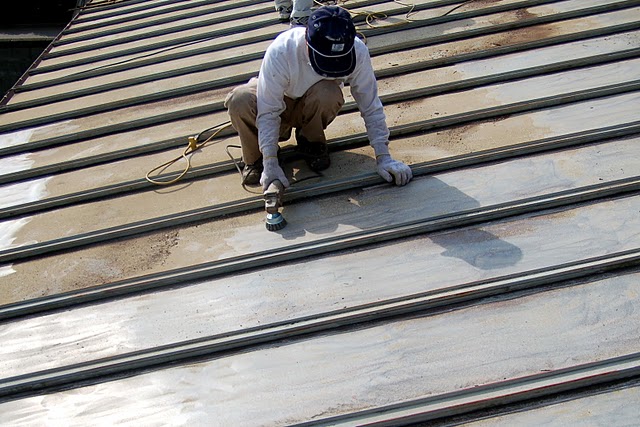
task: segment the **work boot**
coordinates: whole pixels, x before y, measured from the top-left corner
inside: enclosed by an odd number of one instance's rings
[[[290,18],[290,27],[301,26],[306,27],[308,22],[309,17],[315,4],[315,0],[296,0],[292,1],[293,7]]]
[[[308,22],[309,16],[291,16],[290,21],[290,27],[300,26],[305,27],[306,27]]]
[[[282,22],[286,22],[290,20],[291,15],[292,11],[292,6],[280,6],[277,8],[277,12],[279,16],[279,20]]]
[[[297,146],[297,151],[306,162],[310,169],[317,172],[327,169],[330,165],[330,160],[327,142],[313,142],[306,139],[301,133],[299,129],[297,129],[295,134],[298,147]]]
[[[263,167],[262,158],[261,158],[252,164],[245,164],[242,171],[242,183],[246,185],[256,185],[260,183],[261,176],[263,171]]]

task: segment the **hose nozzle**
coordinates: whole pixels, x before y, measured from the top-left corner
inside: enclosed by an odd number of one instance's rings
[[[279,212],[279,208],[282,207],[282,196],[284,192],[284,185],[278,180],[274,180],[268,187],[263,195],[265,203],[265,211],[267,212],[266,225],[267,230],[272,231],[282,230],[287,224],[285,219]]]

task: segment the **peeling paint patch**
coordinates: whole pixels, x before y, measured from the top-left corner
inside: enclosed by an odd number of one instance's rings
[[[81,126],[73,124],[73,120],[68,120],[61,122],[57,122],[36,127],[28,128],[0,135],[0,148],[25,145],[24,151],[29,150],[29,142],[32,142],[32,139],[39,140],[43,138],[50,138],[62,135],[76,133]]]
[[[28,143],[35,131],[35,129],[25,129],[1,135],[0,136],[0,146],[1,148],[19,145],[19,144]]]
[[[16,220],[11,220],[0,223],[0,250],[10,248],[15,240],[15,236],[19,230],[27,224],[30,220],[30,218],[21,218]]]
[[[4,208],[40,200],[47,195],[46,187],[47,181],[51,178],[42,178],[38,179],[10,184],[0,187],[0,208]],[[0,251],[12,247],[18,233],[30,220],[30,218],[20,218],[18,219],[12,219],[0,222]],[[0,169],[7,174],[18,170],[29,169],[33,163],[29,158],[29,154],[23,154],[0,160]],[[16,272],[11,266],[2,266],[0,269],[0,277],[4,277]]]
[[[18,183],[0,187],[0,208],[5,208],[35,201],[41,200],[47,195],[46,186],[47,182],[52,178],[42,178],[34,180]]]
[[[30,159],[30,153],[24,153],[15,156],[0,158],[0,169],[3,175],[30,169],[33,165],[34,161]]]
[[[20,219],[7,221],[0,223],[0,251],[11,247],[17,233],[24,225],[29,222],[29,218],[22,218]],[[12,265],[0,266],[0,277],[5,277],[16,272],[12,267]]]
[[[8,276],[16,272],[12,267],[12,265],[7,265],[9,266],[4,266],[0,267],[0,277],[3,277]]]

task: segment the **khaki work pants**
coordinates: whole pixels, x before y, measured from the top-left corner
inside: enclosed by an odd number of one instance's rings
[[[344,99],[342,89],[339,83],[333,80],[322,80],[308,89],[306,93],[299,99],[284,98],[286,109],[281,115],[280,140],[288,140],[292,128],[296,128],[308,141],[326,143],[324,129],[334,120],[344,103]],[[257,99],[256,95],[257,79],[253,78],[247,83],[233,89],[227,97],[224,104],[228,111],[232,125],[239,135],[242,148],[242,159],[245,164],[253,164],[261,158],[258,141],[258,130],[256,122],[257,110]]]

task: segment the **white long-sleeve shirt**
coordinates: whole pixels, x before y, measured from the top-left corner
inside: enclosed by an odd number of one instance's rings
[[[285,109],[284,96],[294,99],[301,98],[312,85],[326,78],[316,73],[310,63],[305,36],[305,27],[295,27],[280,34],[268,48],[265,54],[258,77],[257,98],[257,119],[259,146],[263,156],[275,156],[277,152],[280,123],[280,115]],[[367,46],[356,37],[354,47],[356,54],[356,67],[350,75],[336,80],[349,85],[351,93],[356,102],[364,121],[369,141],[376,155],[389,154],[388,145],[389,132],[382,104],[379,98],[377,84]]]

